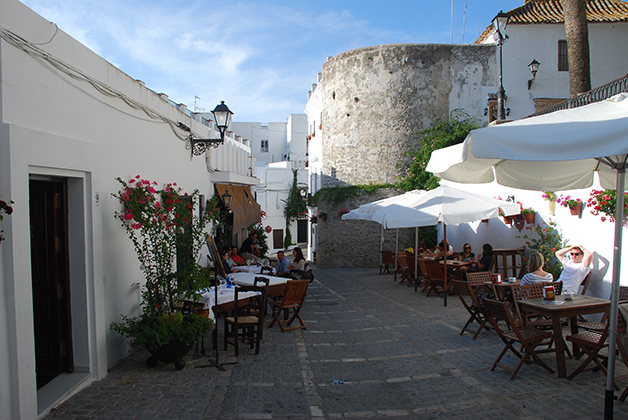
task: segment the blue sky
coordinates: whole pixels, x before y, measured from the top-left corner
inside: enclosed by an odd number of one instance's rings
[[[374,45],[396,43],[451,43],[451,0],[363,1],[318,1],[314,0],[221,2],[208,0],[185,1],[173,0],[20,0],[26,5],[134,78],[142,80],[154,91],[167,93],[174,102],[187,104],[193,110],[196,95],[198,107],[210,111],[223,99],[235,114],[233,121],[283,122],[290,113],[301,113],[306,103],[307,93],[327,58],[351,49]],[[464,43],[472,43],[501,9],[505,11],[521,6],[525,0],[467,0]],[[454,43],[462,43],[464,0],[454,0]]]

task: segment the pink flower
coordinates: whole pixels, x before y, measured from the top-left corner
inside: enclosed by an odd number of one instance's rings
[[[135,178],[138,179],[140,178],[140,175],[136,175]]]
[[[132,213],[128,213],[124,215],[124,219],[127,220],[132,220],[133,218],[133,217]]]
[[[134,229],[137,230],[141,228],[141,224],[139,223],[134,223],[130,226]]]

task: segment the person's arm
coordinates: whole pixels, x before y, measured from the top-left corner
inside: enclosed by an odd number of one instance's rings
[[[453,246],[449,245],[447,252],[447,256],[452,256],[453,254]]]
[[[566,254],[570,251],[571,247],[567,247],[556,251],[556,253],[555,254],[557,259],[562,263],[562,261]]]
[[[584,254],[582,262],[585,267],[589,267],[592,261],[592,253],[588,250],[583,247],[584,246],[579,246],[583,251]]]

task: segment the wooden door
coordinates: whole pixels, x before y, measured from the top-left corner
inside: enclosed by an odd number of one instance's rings
[[[71,335],[69,265],[67,218],[67,188],[64,180],[30,180],[30,217],[32,282],[37,389],[41,388],[61,373],[73,371],[73,360]]]

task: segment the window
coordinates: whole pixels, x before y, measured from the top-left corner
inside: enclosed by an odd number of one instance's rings
[[[268,139],[263,139],[265,140],[261,140],[261,152],[264,153],[268,153],[269,151]]]
[[[558,71],[569,71],[568,53],[567,40],[558,40]]]

